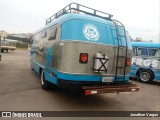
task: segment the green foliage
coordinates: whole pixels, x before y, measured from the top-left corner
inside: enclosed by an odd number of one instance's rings
[[[27,43],[25,44],[21,44],[17,43],[16,46],[18,48],[28,48],[28,44]]]

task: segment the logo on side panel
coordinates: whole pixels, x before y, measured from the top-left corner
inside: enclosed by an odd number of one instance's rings
[[[97,41],[99,38],[99,34],[98,30],[94,25],[90,24],[85,24],[87,25],[84,25],[83,29],[83,33],[86,38],[87,39],[91,41]]]

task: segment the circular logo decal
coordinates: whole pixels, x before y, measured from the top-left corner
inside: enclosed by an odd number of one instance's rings
[[[85,24],[87,25],[84,25],[83,29],[83,33],[86,38],[87,39],[93,41],[97,41],[99,38],[99,34],[98,30],[94,25],[90,24]]]

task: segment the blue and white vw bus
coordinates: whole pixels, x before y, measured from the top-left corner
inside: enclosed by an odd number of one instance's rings
[[[124,26],[120,22],[111,19],[112,15],[90,8],[80,5],[76,3],[71,3],[57,13],[46,20],[46,25],[34,33],[33,39],[33,43],[31,49],[31,68],[37,72],[41,77],[41,85],[43,89],[49,89],[52,83],[53,84],[63,89],[72,90],[81,90],[85,86],[117,85],[129,85],[130,62],[132,54],[132,49],[130,41],[128,34],[125,30]],[[93,94],[98,93],[97,91],[89,92],[87,90],[86,94]],[[86,9],[91,10],[86,12]],[[117,92],[116,90],[111,92]],[[98,14],[100,13],[104,16]],[[82,9],[85,8],[85,11]]]

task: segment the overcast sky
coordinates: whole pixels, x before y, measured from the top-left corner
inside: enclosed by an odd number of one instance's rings
[[[0,0],[0,30],[4,30],[10,33],[31,33],[33,32],[44,25],[45,25],[45,20],[52,15],[67,5],[72,2],[76,2],[83,5],[88,6],[92,8],[112,14],[114,16],[113,18],[118,20],[122,22],[125,26],[130,35],[134,38],[137,37],[142,37],[143,40],[153,40],[160,43],[160,39],[158,35],[160,34],[160,0]]]

